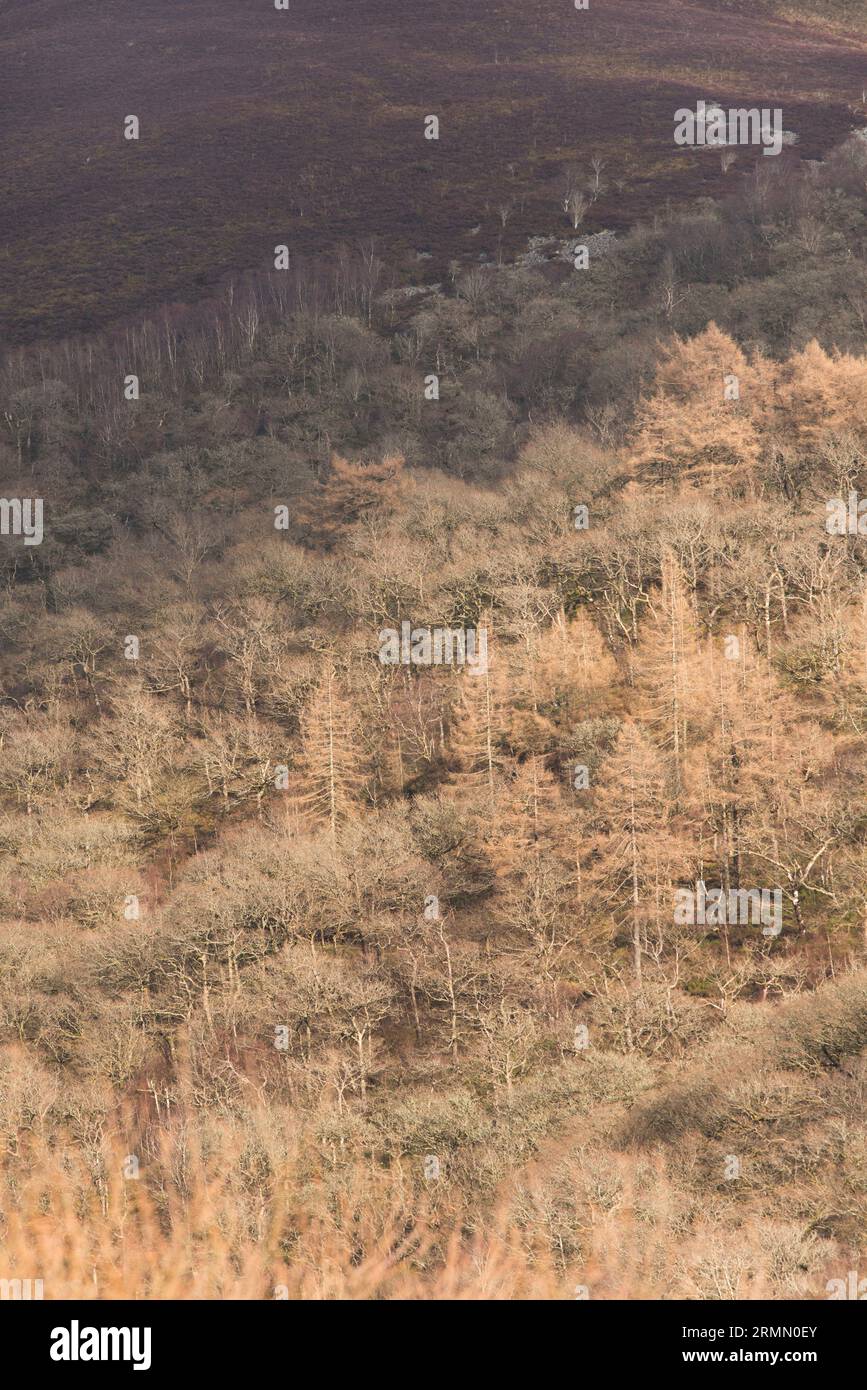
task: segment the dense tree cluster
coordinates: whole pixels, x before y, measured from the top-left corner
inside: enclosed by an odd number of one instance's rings
[[[677,1178],[688,1227],[710,1191],[720,1210],[780,1223],[793,1268],[817,1269],[786,1220],[828,1202],[861,1218],[821,1239],[863,1237],[864,1196],[842,1158],[829,1168],[839,1115],[863,1150],[864,1125],[835,1081],[797,1091],[797,1080],[859,1054],[867,1042],[864,757],[867,734],[867,569],[859,536],[828,534],[826,501],[867,492],[867,357],[863,356],[867,147],[856,143],[818,170],[758,172],[741,195],[638,229],[583,277],[489,268],[412,307],[364,257],[242,288],[225,303],[6,362],[3,401],[6,494],[45,498],[47,539],[37,548],[3,537],[0,607],[0,1064],[4,1077],[0,1135],[11,1153],[28,1133],[78,1147],[107,1193],[106,1144],[117,1138],[159,1182],[179,1182],[164,1145],[193,1127],[213,1153],[219,1123],[248,1135],[230,1164],[238,1211],[270,1199],[291,1127],[301,1181],[406,1168],[406,1211],[431,1187],[424,1156],[441,1162],[440,1186],[481,1210],[568,1123],[586,1124],[609,1161],[690,1133],[691,1167]],[[781,931],[725,920],[678,924],[675,893],[700,884],[729,894],[762,887],[781,893]],[[533,1221],[563,1269],[580,1259],[593,1156],[571,1173],[570,1238],[557,1220],[562,1174],[552,1158]],[[381,661],[381,632],[411,628],[485,633],[484,666]],[[738,1069],[753,1040],[767,1105],[726,1083],[713,1058]],[[778,1094],[795,1086],[786,1151],[765,1143]],[[722,1178],[725,1154],[742,1154],[747,1174],[739,1189]],[[126,376],[139,377],[140,399],[124,399]]]

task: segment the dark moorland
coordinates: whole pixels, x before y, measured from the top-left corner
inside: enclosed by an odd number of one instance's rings
[[[229,272],[269,267],[277,241],[308,255],[369,236],[378,237],[391,262],[431,280],[442,279],[451,261],[513,255],[534,234],[568,233],[559,195],[564,163],[605,159],[605,187],[586,220],[586,229],[622,228],[671,200],[723,192],[725,177],[713,151],[677,150],[672,141],[673,110],[708,95],[725,102],[782,106],[805,159],[820,156],[862,120],[867,47],[860,10],[845,0],[792,0],[782,21],[763,0],[647,0],[594,0],[589,12],[576,12],[569,0],[498,0],[482,6],[447,0],[420,7],[401,0],[294,0],[289,12],[276,11],[268,0],[79,0],[0,0],[0,115],[7,137],[0,211],[2,338],[10,344],[94,328],[167,300],[198,298]],[[439,143],[424,140],[422,120],[430,112],[443,123]],[[123,140],[123,119],[138,114],[142,129],[139,143]],[[742,178],[756,156],[743,154],[727,180]]]

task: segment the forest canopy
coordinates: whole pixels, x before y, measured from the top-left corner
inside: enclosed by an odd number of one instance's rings
[[[275,1284],[326,1296],[473,1287],[471,1250],[507,1251],[497,1293],[559,1288],[590,1272],[601,1297],[812,1297],[864,1247],[863,1051],[867,1044],[865,740],[867,733],[867,568],[859,531],[828,529],[829,503],[867,494],[867,143],[856,138],[819,166],[768,160],[723,203],[701,202],[638,226],[582,273],[568,265],[477,267],[411,295],[370,249],[235,282],[219,298],[94,337],[9,354],[1,372],[4,495],[43,499],[45,540],[0,537],[0,1139],[19,1170],[0,1200],[8,1228],[72,1292],[97,1275],[115,1293],[174,1276],[185,1297],[233,1288],[263,1298]],[[70,1212],[55,1200],[43,1224],[15,1222],[62,1161],[91,1223],[79,1262],[50,1253]],[[469,636],[485,660],[382,658],[382,631]],[[132,1224],[160,1253],[117,1273],[110,1256],[130,1159],[142,1194]],[[222,1232],[199,1266],[179,1252],[181,1214],[195,1178],[200,1226]],[[776,893],[780,930],[740,906]],[[407,1256],[374,1272],[401,1230]],[[681,893],[702,909],[678,921]]]

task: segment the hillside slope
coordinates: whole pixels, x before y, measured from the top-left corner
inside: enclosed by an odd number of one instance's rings
[[[800,133],[805,157],[820,156],[861,117],[865,41],[778,20],[750,5],[732,10],[699,0],[607,1],[583,13],[542,0],[500,0],[480,12],[460,0],[438,0],[409,12],[401,0],[295,0],[287,13],[255,0],[120,0],[116,3],[3,0],[0,6],[1,111],[6,141],[0,270],[1,341],[32,340],[106,323],[167,299],[196,297],[230,271],[268,268],[279,242],[307,255],[375,235],[393,262],[442,280],[451,261],[513,254],[530,235],[569,231],[561,206],[562,168],[569,161],[605,160],[603,184],[585,225],[621,227],[669,199],[724,187],[718,159],[673,148],[672,112],[702,97],[784,107],[786,125]],[[140,141],[123,140],[123,121],[131,113],[141,119]],[[425,115],[441,117],[440,142],[423,139]]]

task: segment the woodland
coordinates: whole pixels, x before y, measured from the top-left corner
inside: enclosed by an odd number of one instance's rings
[[[862,535],[828,531],[828,502],[867,494],[867,142],[855,137],[818,164],[789,151],[732,180],[727,197],[681,205],[635,226],[583,272],[566,265],[458,267],[440,287],[408,285],[374,243],[227,283],[206,303],[166,308],[113,331],[8,353],[0,368],[0,459],[4,497],[44,500],[44,541],[0,537],[0,1250],[8,1277],[43,1276],[52,1298],[819,1298],[863,1258],[867,1209],[867,813],[867,559]],[[486,632],[487,666],[382,664],[379,633],[403,625]],[[677,893],[703,883],[709,890],[780,892],[783,926],[676,921]]]

